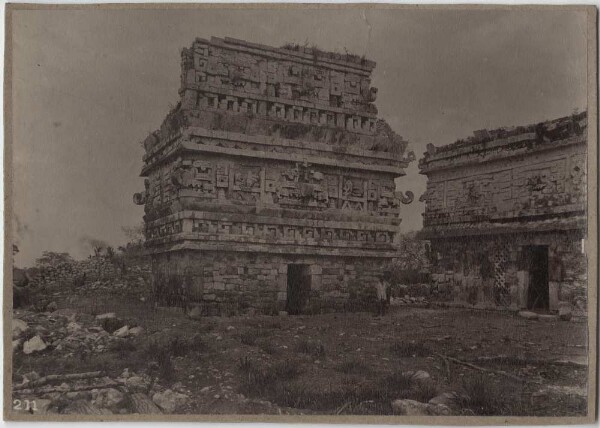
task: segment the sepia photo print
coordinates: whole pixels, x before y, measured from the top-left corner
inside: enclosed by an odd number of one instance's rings
[[[118,420],[453,424],[535,424],[592,422],[596,411],[596,193],[597,189],[596,8],[592,6],[401,6],[394,4],[232,4],[6,5],[5,92],[5,271],[4,280],[5,418],[13,420],[81,421]]]

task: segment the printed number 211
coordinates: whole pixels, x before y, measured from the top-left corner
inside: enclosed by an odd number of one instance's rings
[[[18,399],[14,399],[16,400],[13,400],[13,408],[14,410],[37,411],[36,403],[35,399],[31,401],[26,399],[22,401]],[[24,407],[23,409],[23,405],[24,403]]]

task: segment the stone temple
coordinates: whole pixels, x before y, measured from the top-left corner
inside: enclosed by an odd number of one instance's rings
[[[441,147],[430,146],[419,164],[420,172],[428,177],[427,189],[421,200],[425,202],[424,225],[421,237],[430,240],[433,259],[433,280],[439,288],[447,290],[456,301],[479,305],[545,311],[554,311],[565,305],[585,311],[587,292],[585,243],[586,231],[586,180],[587,114],[583,112],[543,123],[502,129],[476,131],[472,137]]]
[[[381,266],[396,257],[400,204],[412,202],[412,192],[397,192],[395,182],[415,155],[405,152],[407,143],[379,118],[374,103],[378,90],[371,86],[370,75],[376,63],[354,55],[331,53],[292,44],[277,48],[232,39],[196,39],[190,48],[182,50],[180,99],[159,128],[143,141],[145,191],[134,195],[135,203],[145,206],[146,245],[151,254],[154,286],[159,299],[174,304],[184,300],[206,314],[225,314],[248,310],[286,310],[294,315],[310,304],[329,300],[344,301],[349,296],[349,283],[368,288],[381,276]]]

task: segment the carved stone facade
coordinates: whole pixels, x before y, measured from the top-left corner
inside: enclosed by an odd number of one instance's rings
[[[583,249],[586,227],[586,187],[587,113],[581,113],[536,125],[491,131],[476,131],[474,137],[441,147],[429,146],[424,158],[419,161],[420,172],[428,177],[427,189],[421,198],[426,204],[422,237],[430,240],[434,259],[434,281],[441,287],[450,287],[456,300],[474,304],[557,311],[562,301],[585,311],[587,293],[586,258]]]
[[[239,304],[241,295],[246,306],[288,308],[298,282],[306,289],[300,307],[315,299],[347,296],[347,281],[358,280],[368,287],[377,279],[377,268],[395,257],[400,205],[412,202],[412,192],[397,192],[395,182],[415,155],[405,152],[407,143],[378,117],[374,102],[377,90],[369,85],[374,63],[351,55],[340,55],[292,46],[273,48],[230,38],[196,39],[191,48],[182,50],[181,100],[166,118],[161,127],[144,141],[145,191],[134,195],[134,202],[145,206],[147,248],[152,254],[155,286],[167,295],[173,293],[213,314]]]

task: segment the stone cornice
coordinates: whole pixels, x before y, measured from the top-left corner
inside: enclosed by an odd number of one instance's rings
[[[179,234],[170,237],[166,239],[162,237],[163,242],[152,242],[149,253],[163,253],[167,251],[184,251],[182,250],[206,251],[245,252],[275,254],[308,255],[328,256],[337,257],[360,257],[393,258],[399,257],[397,251],[389,245],[380,249],[373,249],[341,247],[337,247],[333,245],[326,245],[322,243],[316,243],[312,245],[299,245],[282,241],[274,242],[258,243],[233,241],[220,241],[214,240],[208,241]]]
[[[499,160],[503,160],[523,156],[534,156],[538,153],[560,149],[569,146],[581,145],[586,144],[587,140],[586,136],[578,136],[563,140],[540,144],[534,147],[530,147],[527,143],[535,143],[535,134],[530,133],[509,138],[509,139],[498,140],[471,146],[462,147],[453,151],[444,152],[437,155],[428,155],[420,161],[419,169],[421,174],[428,174],[434,172],[464,167],[468,165],[475,165]],[[514,145],[522,142],[522,146],[517,148],[511,148],[510,145]]]
[[[265,160],[284,161],[294,163],[307,163],[315,165],[320,165],[342,169],[372,172],[383,174],[391,174],[397,177],[404,176],[405,172],[403,168],[383,165],[372,164],[366,164],[358,162],[350,162],[333,158],[310,155],[281,153],[258,150],[254,150],[222,147],[196,143],[185,139],[181,139],[174,144],[172,149],[161,158],[155,162],[144,167],[141,174],[142,176],[146,176],[154,167],[176,155],[183,152],[210,153],[210,154],[250,158]],[[401,165],[405,165],[405,162],[397,162]]]
[[[367,220],[347,221],[285,217],[279,217],[273,216],[271,212],[267,215],[257,215],[238,213],[197,211],[186,210],[147,223],[147,227],[156,227],[171,222],[184,219],[196,219],[213,220],[237,222],[243,222],[251,224],[286,225],[295,226],[318,227],[336,229],[380,231],[399,232],[399,225],[400,219],[395,219],[399,224],[391,224],[391,220],[384,222],[371,222]],[[221,205],[223,209],[227,205]]]

